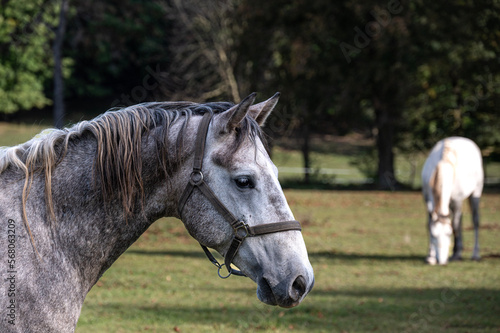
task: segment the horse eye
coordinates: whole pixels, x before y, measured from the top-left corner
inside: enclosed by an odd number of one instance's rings
[[[235,178],[235,182],[238,187],[243,189],[246,188],[254,188],[254,184],[252,180],[248,177],[244,176],[240,176],[242,177]]]

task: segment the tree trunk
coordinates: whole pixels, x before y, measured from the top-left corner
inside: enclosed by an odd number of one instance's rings
[[[394,119],[391,119],[387,106],[382,103],[378,102],[374,103],[375,107],[376,121],[378,133],[376,142],[378,154],[378,162],[377,183],[378,189],[389,190],[395,190],[397,183],[394,172],[394,155],[393,151],[394,143],[394,134],[395,128],[394,123]]]
[[[61,129],[64,125],[64,117],[65,113],[64,102],[64,93],[62,67],[62,46],[65,33],[66,23],[66,14],[68,7],[68,0],[61,0],[61,6],[59,16],[59,24],[57,28],[53,46],[54,66],[54,110],[53,108],[54,126]]]
[[[302,146],[302,152],[304,164],[304,183],[306,184],[310,184],[310,172],[311,168],[310,159],[310,132],[309,125],[307,121],[306,120],[303,126],[303,130],[302,139],[303,139]]]

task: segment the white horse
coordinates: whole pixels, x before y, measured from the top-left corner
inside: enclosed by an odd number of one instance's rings
[[[469,198],[472,211],[472,217],[475,234],[475,242],[472,259],[480,260],[478,237],[479,217],[479,202],[483,187],[484,178],[481,153],[477,145],[469,139],[460,137],[451,137],[439,141],[433,148],[423,167],[422,178],[423,194],[428,213],[428,228],[430,240],[427,262],[432,265],[438,263],[442,265],[447,264],[452,232],[454,236],[454,245],[451,260],[461,260],[463,247],[462,238],[462,204],[465,198]]]

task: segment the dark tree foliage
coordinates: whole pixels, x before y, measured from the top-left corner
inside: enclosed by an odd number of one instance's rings
[[[401,130],[399,141],[402,148],[412,150],[427,150],[438,140],[449,135],[459,135],[469,137],[475,141],[484,149],[498,145],[500,141],[500,116],[498,111],[500,99],[500,38],[500,1],[483,1],[446,3],[422,1],[412,2],[411,9],[414,13],[411,40],[418,49],[421,60],[414,78],[418,84],[417,88],[406,102],[406,124]],[[438,13],[448,13],[443,16]]]
[[[289,102],[289,112],[299,123],[304,142],[304,157],[307,167],[308,137],[312,131],[336,131],[343,134],[353,129],[364,129],[376,134],[377,178],[379,188],[394,189],[398,183],[394,173],[394,161],[396,149],[407,151],[426,150],[441,138],[453,135],[462,135],[472,138],[484,148],[498,144],[500,140],[500,119],[497,111],[499,95],[499,21],[500,5],[498,1],[457,2],[452,4],[442,2],[416,1],[302,1],[244,1],[240,8],[245,23],[240,46],[247,59],[246,67],[254,86],[280,87]]]
[[[66,47],[66,54],[73,59],[72,74],[67,81],[67,97],[111,97],[116,105],[128,105],[153,99],[161,83],[161,73],[167,66],[171,58],[167,51],[169,43],[168,37],[171,24],[166,18],[165,12],[160,4],[154,1],[130,0],[120,0],[92,1],[74,0],[68,21]]]
[[[67,17],[66,36],[62,51],[62,73],[65,78],[66,100],[104,97],[110,101],[106,106],[127,105],[155,99],[230,100],[235,101],[255,90],[264,98],[279,90],[282,94],[280,106],[268,121],[268,131],[274,136],[292,133],[301,139],[305,170],[310,168],[310,136],[315,133],[346,134],[354,130],[376,136],[374,160],[378,187],[393,189],[399,185],[394,172],[395,155],[399,152],[426,151],[438,140],[451,135],[467,136],[477,142],[485,155],[499,153],[500,129],[500,0],[488,0],[444,2],[424,0],[305,1],[221,0],[210,1],[194,0],[106,0],[95,2],[72,0]],[[48,105],[52,97],[50,80],[52,64],[50,50],[54,36],[52,29],[57,26],[57,1],[2,1],[0,32],[0,113]]]
[[[50,47],[53,34],[50,28],[54,22],[56,15],[54,3],[49,0],[3,0],[0,4],[0,113],[7,114],[36,107],[41,108],[50,104],[50,99],[45,95],[44,86],[45,82],[51,79],[52,62]]]

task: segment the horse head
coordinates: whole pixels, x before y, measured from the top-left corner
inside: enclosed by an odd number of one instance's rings
[[[430,234],[430,242],[436,254],[436,259],[438,264],[443,265],[447,264],[449,255],[449,251],[451,243],[451,239],[453,232],[452,228],[452,224],[450,216],[441,215],[433,211],[431,215],[431,220],[429,228]]]
[[[278,101],[279,93],[263,103],[252,105],[256,94],[252,94],[240,103],[223,112],[214,115],[207,122],[206,139],[199,132],[195,145],[205,144],[200,157],[195,153],[191,161],[202,158],[203,169],[197,176],[207,185],[199,190],[188,187],[179,213],[189,233],[204,246],[213,248],[226,258],[226,265],[230,273],[234,272],[229,264],[233,263],[247,276],[257,283],[257,296],[264,303],[286,307],[297,306],[311,289],[314,283],[313,270],[309,261],[304,241],[301,233],[296,226],[300,226],[294,219],[278,180],[278,171],[266,151],[260,127],[262,126]],[[272,225],[279,226],[273,231],[252,235],[252,230],[272,229]],[[233,226],[232,218],[238,223],[238,227]],[[187,179],[190,169],[184,169]]]

